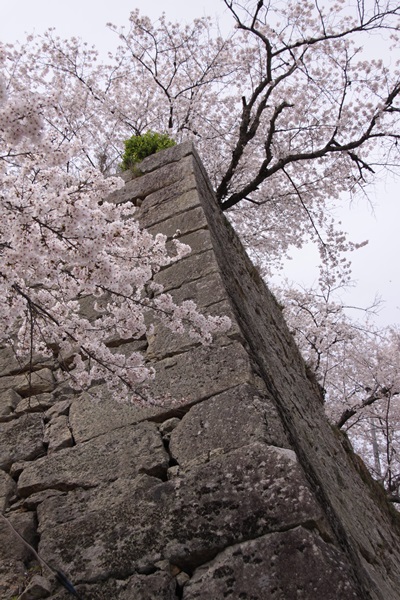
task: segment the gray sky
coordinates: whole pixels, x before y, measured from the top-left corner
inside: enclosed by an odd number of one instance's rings
[[[222,30],[227,22],[227,17],[222,0],[198,0],[194,2],[179,0],[133,0],[115,0],[108,2],[89,0],[69,0],[65,3],[52,0],[19,0],[14,2],[0,0],[0,41],[11,42],[23,39],[26,33],[40,33],[53,26],[61,37],[79,36],[105,53],[117,44],[116,36],[106,29],[105,24],[111,22],[117,25],[127,24],[130,11],[137,7],[145,15],[155,19],[164,11],[170,20],[189,21],[196,17],[207,15],[219,17]],[[369,238],[369,245],[352,254],[353,274],[358,284],[343,299],[349,305],[369,305],[377,293],[386,302],[377,320],[382,325],[400,323],[400,271],[397,263],[400,256],[400,236],[398,230],[400,223],[399,182],[389,178],[371,189],[370,198],[374,209],[363,199],[340,212],[343,228],[350,233],[351,240],[359,242]],[[307,284],[312,282],[316,272],[313,268],[315,253],[306,250],[294,255],[294,260],[287,263],[285,273],[289,278]]]

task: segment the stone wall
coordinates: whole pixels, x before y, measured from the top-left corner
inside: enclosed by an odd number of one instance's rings
[[[142,177],[126,181],[126,186],[108,199],[114,203],[135,200],[142,225],[172,237],[179,229],[181,240],[193,247],[190,257],[161,271],[156,278],[177,300],[194,299],[207,314],[229,314],[234,324],[209,347],[201,347],[185,336],[175,336],[159,324],[149,338],[119,346],[119,351],[141,348],[158,373],[151,386],[153,396],[168,398],[162,407],[124,406],[111,397],[97,404],[88,393],[76,394],[66,385],[57,385],[57,366],[37,361],[30,377],[27,365],[20,365],[7,349],[0,350],[0,507],[12,525],[27,539],[50,566],[65,573],[83,600],[211,599],[284,600],[397,600],[400,581],[400,554],[399,527],[395,515],[342,434],[332,429],[325,419],[321,401],[282,318],[281,310],[243,251],[240,242],[219,211],[207,177],[193,147],[186,143],[148,158],[141,164]],[[0,522],[0,598],[48,598],[60,600],[72,597],[26,547],[5,522]]]

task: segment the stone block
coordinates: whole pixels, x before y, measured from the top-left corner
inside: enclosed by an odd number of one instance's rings
[[[16,485],[13,479],[4,471],[0,470],[0,513],[4,513],[5,509],[8,507],[10,498],[15,494],[16,489]]]
[[[222,283],[220,274],[218,271],[214,271],[201,278],[183,283],[181,287],[172,291],[171,294],[176,302],[178,304],[184,300],[194,300],[199,308],[203,308],[226,300],[227,298],[226,291]]]
[[[153,277],[155,282],[162,285],[165,292],[178,287],[189,281],[195,280],[204,277],[209,274],[218,270],[218,267],[211,249],[200,254],[193,254],[165,268]]]
[[[153,171],[169,164],[180,161],[185,157],[193,153],[193,143],[189,141],[171,147],[151,155],[147,157],[140,163],[139,168],[140,171],[145,174]]]
[[[187,156],[178,162],[166,165],[158,169],[156,173],[151,172],[140,177],[127,181],[124,187],[114,192],[107,197],[106,201],[120,204],[129,201],[136,203],[137,199],[142,200],[152,193],[160,189],[167,187],[176,182],[183,180],[187,177],[193,175],[193,160],[191,156]]]
[[[198,463],[211,461],[216,455],[259,441],[281,446],[289,447],[275,408],[269,399],[261,397],[253,386],[244,384],[215,396],[192,407],[173,431],[171,435],[169,450],[172,457],[179,465],[180,469],[186,469],[192,467]],[[267,428],[266,413],[274,423],[274,428]]]
[[[47,393],[37,394],[21,400],[18,404],[15,410],[15,414],[20,416],[25,413],[34,412],[38,412],[42,413],[52,407],[56,401],[53,394]]]
[[[203,229],[208,225],[203,211],[201,207],[197,207],[180,214],[174,215],[162,224],[162,227],[158,224],[148,227],[148,229],[154,236],[161,231],[166,236],[171,239],[178,233],[180,237],[200,229]]]
[[[159,404],[176,409],[193,404],[241,384],[251,382],[253,376],[248,355],[241,344],[233,342],[225,346],[213,345],[196,347],[186,352],[159,361],[154,364],[156,372],[155,379],[147,384],[146,390],[150,397],[154,398]]]
[[[29,370],[31,364],[35,365],[36,370],[38,364],[45,366],[45,364],[50,364],[51,360],[47,357],[35,353],[32,358],[28,356],[17,356],[14,348],[8,345],[0,348],[0,378],[9,375],[17,375]]]
[[[194,338],[187,332],[180,334],[172,331],[165,325],[157,320],[153,320],[153,325],[154,329],[152,334],[147,334],[148,346],[146,356],[147,360],[158,360],[184,352],[189,350],[195,346],[199,346],[200,342]],[[206,316],[228,316],[231,320],[232,324],[230,328],[227,332],[215,333],[213,336],[213,344],[229,345],[231,338],[237,339],[240,333],[232,313],[231,307],[227,301],[225,301],[199,310]]]
[[[157,232],[163,229],[169,219],[173,216],[180,215],[192,209],[199,207],[199,201],[198,194],[195,188],[195,181],[191,178],[187,178],[182,181],[149,195],[144,202],[135,216],[139,220],[140,224],[143,228],[152,228]]]
[[[28,372],[20,375],[0,377],[0,392],[12,389],[20,395],[24,397],[53,391],[54,387],[54,380],[52,372],[49,368],[45,368],[30,373]]]
[[[30,544],[34,546],[36,537],[36,521],[34,512],[11,512],[5,517],[0,517],[0,563],[8,560],[25,561],[33,558],[30,549],[20,539],[16,534],[14,529]]]
[[[14,411],[16,407],[21,400],[21,398],[14,390],[10,389],[0,393],[0,421],[7,421],[15,417]]]
[[[34,575],[31,579],[28,586],[20,596],[18,600],[39,600],[45,598],[49,596],[51,592],[52,586],[49,580],[39,575]]]
[[[138,574],[133,575],[124,580],[119,580],[111,579],[97,583],[76,585],[76,590],[82,599],[89,600],[177,600],[175,578],[165,572],[159,571],[154,573],[142,575]],[[71,595],[64,590],[60,590],[56,595],[52,595],[52,600],[71,600]]]
[[[270,534],[251,541],[239,544],[225,550],[212,561],[200,567],[184,588],[183,600],[202,600],[206,597],[215,599],[224,598],[256,600],[289,600],[301,598],[305,600],[364,600],[358,591],[350,567],[336,547],[323,541],[316,531],[308,531],[302,527],[298,527],[293,530]]]
[[[199,254],[207,250],[212,250],[212,244],[211,237],[207,229],[199,229],[189,234],[177,236],[177,239],[181,242],[190,246],[191,250],[191,255]],[[170,251],[172,256],[174,253],[174,248],[172,242],[168,242],[167,247]]]
[[[42,414],[33,413],[24,415],[18,419],[5,423],[0,423],[0,468],[4,470],[9,470],[13,462],[32,460],[41,455],[45,452],[43,441],[44,430]]]
[[[52,488],[62,490],[68,490],[80,486],[85,488],[97,486],[101,483],[113,481],[119,477],[126,478],[133,478],[139,473],[143,472],[160,476],[164,474],[168,465],[168,456],[164,449],[160,435],[155,424],[146,422],[133,427],[126,427],[100,436],[83,444],[69,448],[65,448],[55,453],[37,460],[26,466],[19,478],[18,485],[19,494],[24,497],[43,490]]]
[[[54,452],[64,448],[73,447],[74,441],[69,424],[69,418],[65,415],[59,415],[51,420],[46,427],[45,438],[48,445],[48,454],[52,454]]]
[[[140,422],[164,412],[164,407],[145,406],[138,404],[125,404],[119,403],[116,399],[111,397],[107,389],[103,389],[101,393],[103,397],[101,400],[95,400],[89,393],[84,393],[74,399],[71,405],[69,416],[69,422],[75,442],[78,444],[96,437],[102,434],[130,425]],[[98,388],[94,388],[93,392],[95,395]]]
[[[0,599],[9,600],[19,599],[20,594],[23,592],[26,582],[26,567],[23,561],[12,559],[8,559],[4,560],[0,560]]]

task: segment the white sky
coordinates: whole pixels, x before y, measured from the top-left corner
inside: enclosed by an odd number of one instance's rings
[[[105,54],[117,45],[117,38],[104,26],[108,21],[118,25],[127,24],[130,11],[136,8],[143,14],[155,20],[164,11],[170,20],[189,21],[196,17],[207,15],[219,18],[223,30],[228,19],[222,0],[171,0],[167,2],[163,0],[114,0],[107,2],[100,0],[68,0],[64,3],[53,0],[0,0],[0,41],[13,42],[24,39],[26,33],[40,33],[53,26],[61,37],[77,36],[94,45]],[[399,180],[389,179],[377,185],[371,192],[374,212],[365,200],[345,209],[341,214],[344,229],[349,232],[353,241],[370,240],[368,246],[352,254],[353,272],[357,285],[344,299],[347,304],[362,306],[369,305],[377,294],[386,302],[378,318],[380,325],[400,323],[400,270],[398,264],[400,256],[400,205],[398,199]],[[287,278],[308,284],[312,282],[315,272],[312,267],[315,260],[313,252],[301,251],[284,267]]]

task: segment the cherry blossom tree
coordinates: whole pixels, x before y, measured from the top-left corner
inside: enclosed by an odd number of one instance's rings
[[[188,138],[195,139],[223,210],[228,210],[236,228],[249,245],[265,257],[262,267],[267,272],[292,248],[312,239],[326,258],[347,250],[350,242],[345,242],[331,213],[344,194],[354,193],[368,185],[383,167],[398,164],[398,98],[400,82],[398,64],[385,65],[380,58],[366,60],[361,48],[384,33],[387,47],[396,48],[400,9],[394,1],[358,0],[352,10],[344,0],[334,2],[242,2],[223,0],[235,29],[223,38],[208,19],[196,19],[190,26],[167,22],[163,16],[155,24],[135,11],[131,13],[128,28],[109,26],[120,38],[120,45],[105,65],[100,63],[97,52],[77,39],[62,41],[51,30],[41,38],[30,39],[19,47],[6,48],[9,85],[26,86],[40,92],[50,85],[56,98],[45,119],[59,137],[82,140],[85,163],[113,173],[118,165],[123,139],[148,130],[167,131],[178,141]]]
[[[379,330],[371,317],[377,306],[376,302],[365,311],[362,318],[350,318],[338,296],[344,285],[343,279],[328,277],[326,273],[321,278],[318,290],[289,287],[285,290],[277,289],[278,298],[284,303],[284,315],[305,359],[309,376],[319,390],[328,416],[333,424],[347,433],[355,448],[362,456],[372,473],[385,487],[396,502],[400,502],[400,408],[399,404],[400,390],[400,330],[394,326]]]
[[[35,354],[41,357],[54,356],[63,372],[76,387],[88,387],[93,381],[104,380],[120,399],[132,401],[138,395],[137,386],[151,376],[152,372],[140,353],[119,352],[112,348],[116,339],[128,341],[142,337],[149,329],[145,316],[150,311],[177,333],[185,331],[204,344],[210,342],[212,332],[229,328],[229,319],[222,317],[204,317],[198,312],[194,303],[188,300],[179,306],[152,279],[159,269],[187,255],[190,248],[174,239],[175,251],[167,252],[165,235],[153,236],[141,228],[133,217],[134,207],[131,203],[117,205],[104,199],[122,184],[122,179],[106,178],[92,166],[80,166],[86,153],[77,135],[72,142],[45,127],[46,116],[56,101],[53,94],[46,89],[44,94],[34,94],[28,89],[9,89],[1,79],[0,96],[0,209],[1,213],[0,240],[1,265],[0,272],[0,343],[12,346],[17,356],[33,368]],[[94,298],[94,317],[85,316],[81,303],[88,297]]]

